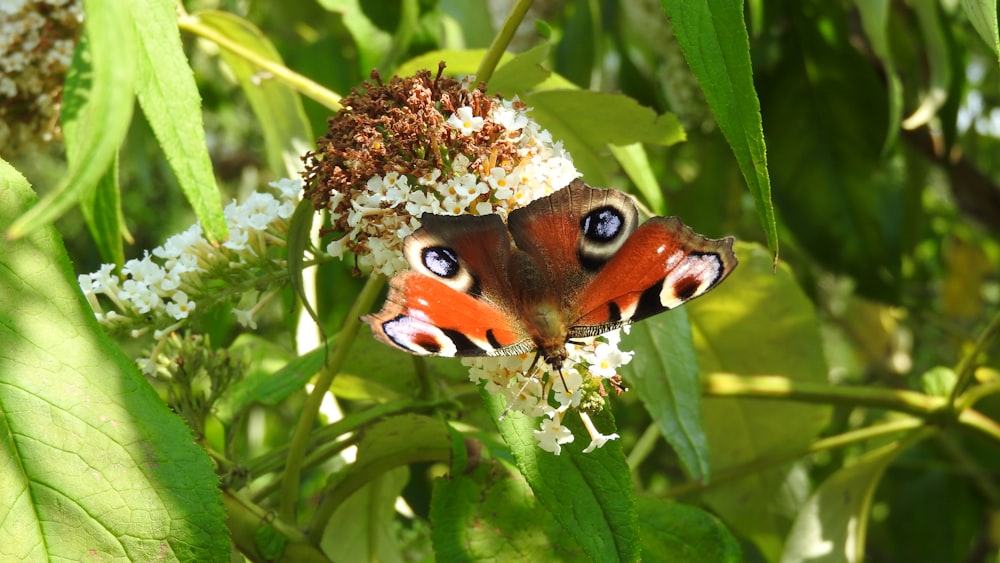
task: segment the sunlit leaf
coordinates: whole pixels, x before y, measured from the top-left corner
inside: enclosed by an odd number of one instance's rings
[[[741,263],[717,289],[685,306],[691,323],[699,364],[703,373],[723,372],[746,375],[782,375],[794,380],[826,382],[827,372],[818,324],[812,304],[797,285],[791,271],[782,264],[774,271],[769,254],[761,246],[737,243],[735,251]],[[705,397],[701,403],[713,474],[718,474],[756,459],[801,452],[815,439],[828,422],[831,410],[828,406],[782,401]],[[804,498],[806,482],[795,482],[805,477],[792,466],[782,466],[763,471],[748,473],[746,477],[717,485],[704,495],[708,505],[739,533],[755,540],[766,555],[778,552],[788,524],[776,511],[779,500],[793,505]]]
[[[442,561],[471,561],[487,559],[518,561],[532,560],[544,553],[547,560],[564,561],[579,561],[583,553],[570,536],[564,533],[551,513],[539,504],[522,475],[494,459],[488,459],[459,474],[436,480],[431,503],[432,538],[437,558]]]
[[[748,38],[744,21],[742,3],[717,0],[702,2],[691,2],[683,0],[661,0],[689,65],[698,79],[721,130],[732,148],[754,200],[755,206],[770,249],[776,257],[778,250],[777,226],[771,196],[771,189],[762,122],[760,105],[754,85]]]
[[[4,522],[5,540],[0,543],[0,558],[12,560],[174,560],[229,561],[230,547],[215,470],[181,419],[171,413],[129,359],[104,335],[81,294],[59,238],[52,229],[43,229],[18,241],[0,245],[0,403],[4,437],[0,459],[0,518]],[[0,161],[0,223],[7,222],[24,210],[34,197],[25,180],[6,164]]]
[[[860,562],[864,560],[868,519],[875,490],[886,468],[904,449],[903,442],[896,442],[868,453],[851,465],[839,470],[824,481],[802,506],[789,535],[781,559],[783,563],[806,561],[819,563]]]
[[[56,188],[15,221],[6,221],[8,238],[17,238],[49,224],[78,202],[85,192],[94,190],[101,177],[109,171],[130,123],[135,96],[136,62],[134,55],[139,46],[129,17],[122,17],[120,7],[116,2],[105,0],[87,0],[84,7],[87,14],[83,38],[77,49],[67,82],[66,103],[62,110],[62,120],[65,131],[69,168]]]
[[[710,472],[709,453],[700,411],[701,391],[698,380],[698,365],[691,337],[691,328],[684,308],[645,320],[633,326],[629,335],[625,339],[625,344],[636,351],[631,363],[626,365],[622,371],[627,383],[642,401],[663,435],[676,452],[691,478],[697,480],[707,480]]]
[[[562,446],[561,454],[557,456],[539,448],[532,432],[538,428],[538,420],[510,411],[497,425],[514,456],[518,468],[527,481],[540,504],[549,511],[562,528],[562,533],[570,537],[588,557],[596,561],[633,560],[639,555],[637,520],[629,473],[619,440],[614,440],[589,453],[582,453],[588,442],[588,434],[576,415],[568,414],[562,423],[572,430],[576,440]],[[491,415],[499,420],[505,409],[502,399],[482,391]],[[605,434],[613,432],[611,417],[592,414],[596,426]]]
[[[138,55],[136,59],[137,75],[135,90],[147,121],[153,130],[182,190],[201,224],[207,238],[211,240],[224,240],[228,236],[214,170],[208,153],[201,109],[201,99],[181,42],[177,24],[176,3],[166,0],[139,0],[129,4],[131,10],[115,9],[116,15],[130,14],[136,30]]]
[[[735,563],[743,561],[739,544],[720,521],[702,509],[675,502],[639,496],[637,500],[640,522],[640,536],[642,543],[642,560],[646,562],[672,562],[676,561],[726,563]]]

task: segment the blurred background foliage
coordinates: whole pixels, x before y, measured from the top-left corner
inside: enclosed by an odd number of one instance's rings
[[[755,80],[760,100],[781,244],[781,257],[815,309],[830,383],[948,395],[956,378],[955,366],[974,349],[975,382],[986,386],[1000,381],[997,346],[973,347],[1000,309],[1000,245],[1000,66],[990,45],[982,40],[956,1],[871,2],[888,10],[884,21],[870,16],[867,1],[752,0],[745,5]],[[516,53],[542,42],[536,20],[554,43],[546,66],[582,89],[624,93],[660,113],[676,113],[688,135],[685,143],[645,147],[665,198],[665,209],[710,237],[732,234],[745,241],[765,241],[743,178],[672,32],[661,4],[653,0],[537,0],[510,47]],[[375,67],[386,78],[406,61],[435,50],[486,49],[512,5],[504,0],[297,0],[284,2],[188,0],[182,4],[189,13],[212,8],[239,15],[258,26],[290,68],[343,95],[360,85]],[[1000,539],[1000,446],[982,435],[959,431],[940,433],[905,450],[887,468],[874,494],[866,551],[870,562],[996,561]],[[200,89],[213,165],[228,200],[285,174],[269,165],[263,138],[248,102],[212,42],[183,34]],[[126,252],[131,257],[187,227],[193,218],[146,122],[135,118],[121,153],[124,216],[135,241]],[[800,459],[778,499],[779,524],[764,535],[723,518],[742,542],[746,560],[772,560],[808,490],[875,446],[860,442]],[[426,522],[434,464],[414,465],[402,491],[416,517],[399,519],[400,553],[408,559],[427,557]],[[649,448],[635,477],[637,490],[697,504],[702,500],[700,487],[676,488],[684,479],[676,458],[663,442]],[[212,342],[252,358],[288,355],[287,300],[273,307],[274,330],[234,342],[231,321],[208,321]],[[340,262],[324,265],[319,287],[336,287],[338,294],[319,292],[320,310],[327,326],[336,326],[350,304],[337,296],[356,294],[362,283]],[[6,146],[4,155],[42,191],[60,175],[59,151]],[[837,401],[824,435],[835,436],[893,418],[892,412],[848,399]],[[58,223],[78,272],[94,271],[101,263],[80,216],[70,213]],[[264,452],[285,440],[297,405],[292,401],[262,416],[258,441],[229,447]],[[411,382],[362,380],[344,375],[334,385],[339,397],[389,398],[405,394]],[[639,442],[650,420],[626,398],[617,404],[616,418],[627,452]],[[315,135],[325,130],[329,109],[304,97],[306,115]],[[354,370],[363,374],[365,362],[385,361],[385,351],[359,342]],[[609,156],[605,172],[611,186],[636,191]],[[431,373],[461,385],[463,370],[456,365],[435,363]],[[976,405],[987,417],[1000,420],[1000,400],[988,394]],[[787,352],[777,347],[763,353],[779,356]]]

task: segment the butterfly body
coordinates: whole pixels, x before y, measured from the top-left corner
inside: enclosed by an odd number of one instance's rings
[[[714,240],[700,236],[673,217],[655,217],[638,226],[638,212],[630,197],[618,191],[592,188],[578,180],[565,188],[511,212],[506,226],[498,215],[422,216],[423,227],[404,241],[404,253],[412,269],[392,278],[387,301],[380,312],[363,317],[379,340],[411,353],[451,356],[486,356],[515,355],[537,349],[540,356],[557,370],[567,358],[567,341],[595,336],[676,306],[707,291],[724,279],[737,263],[730,238]]]

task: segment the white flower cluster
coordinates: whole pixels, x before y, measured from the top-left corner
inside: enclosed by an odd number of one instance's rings
[[[77,0],[1,0],[0,5],[0,109],[12,107],[24,107],[20,115],[7,115],[5,111],[0,111],[0,149],[13,145],[33,144],[31,135],[41,135],[45,141],[51,140],[53,132],[52,127],[58,122],[59,98],[64,76],[70,66],[76,42],[74,37],[83,19],[82,1]],[[32,132],[35,127],[47,129]]]
[[[581,406],[602,404],[604,399],[601,393],[602,382],[616,376],[618,368],[630,362],[634,352],[619,350],[620,331],[612,331],[586,344],[568,344],[569,359],[566,363],[572,367],[560,373],[552,371],[551,367],[540,360],[535,366],[536,373],[528,374],[534,360],[534,354],[506,357],[466,358],[462,360],[470,369],[470,379],[475,383],[482,383],[488,392],[503,396],[509,409],[533,417],[543,417],[540,428],[533,432],[539,447],[556,455],[560,454],[562,445],[574,441],[574,435],[562,422],[568,411],[573,410],[578,413],[592,439],[583,452],[588,453],[610,441],[619,438],[618,434],[602,434],[595,427],[590,417]]]
[[[277,196],[264,192],[255,192],[240,205],[234,201],[225,207],[224,214],[231,238],[217,247],[204,238],[200,224],[196,223],[186,230],[169,238],[163,245],[145,253],[142,258],[129,260],[118,274],[113,264],[105,264],[96,272],[78,276],[78,283],[100,322],[109,329],[126,328],[137,338],[152,329],[156,340],[163,341],[164,336],[177,329],[196,309],[198,302],[203,299],[217,299],[220,294],[218,283],[234,286],[242,280],[252,283],[262,269],[285,268],[285,262],[276,263],[268,257],[267,248],[275,246],[284,246],[288,219],[292,216],[302,190],[302,181],[298,179],[285,179],[269,184],[277,190]],[[267,300],[263,299],[248,310],[233,309],[236,319],[245,326],[256,328],[253,315]],[[106,311],[99,296],[114,307]]]
[[[390,276],[408,268],[402,253],[402,240],[420,227],[420,216],[424,213],[453,215],[464,214],[482,215],[496,213],[505,218],[510,211],[564,187],[580,175],[567,152],[515,102],[497,101],[487,116],[474,116],[471,107],[458,107],[445,124],[466,136],[481,130],[487,119],[501,125],[506,131],[506,136],[496,142],[516,145],[517,162],[492,162],[476,167],[467,155],[460,154],[453,156],[448,173],[436,168],[419,178],[393,171],[369,178],[364,193],[351,195],[350,208],[343,212],[330,211],[334,222],[344,215],[351,230],[327,246],[330,256],[341,257],[351,241],[366,239],[369,252],[359,254],[358,263],[375,273]],[[330,209],[337,209],[346,195],[337,191],[331,198]]]

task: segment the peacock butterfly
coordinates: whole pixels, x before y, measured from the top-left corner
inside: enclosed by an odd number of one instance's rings
[[[565,188],[510,212],[506,226],[498,215],[422,215],[422,227],[404,240],[404,254],[412,270],[393,276],[387,299],[380,312],[362,317],[379,340],[413,354],[451,356],[491,356],[516,355],[537,349],[539,356],[558,371],[567,357],[566,343],[570,340],[595,336],[670,309],[707,292],[724,279],[737,264],[732,237],[715,240],[700,236],[675,217],[653,217],[638,227],[638,210],[630,197],[614,189],[594,189],[578,179]]]

